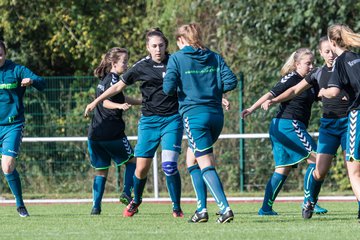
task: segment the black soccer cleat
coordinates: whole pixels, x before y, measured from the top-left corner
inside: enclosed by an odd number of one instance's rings
[[[201,212],[195,211],[194,215],[187,221],[190,223],[201,223],[208,222],[208,213],[205,211]]]
[[[119,201],[120,199],[120,202],[127,206],[132,200],[131,196],[128,196],[124,191],[120,196]]]
[[[101,209],[99,208],[92,208],[91,213],[89,214],[94,215],[100,215],[101,213]]]
[[[358,218],[357,218],[360,224],[360,209],[358,212]]]
[[[20,217],[28,217],[30,216],[25,206],[21,206],[17,208],[17,211]]]
[[[227,223],[231,222],[234,218],[234,215],[232,210],[231,209],[229,210],[228,211],[224,213],[219,215],[219,217],[216,222],[219,223]]]
[[[302,212],[302,216],[304,219],[308,219],[312,218],[313,212],[314,212],[315,204],[315,203],[308,201],[307,203],[303,205]]]

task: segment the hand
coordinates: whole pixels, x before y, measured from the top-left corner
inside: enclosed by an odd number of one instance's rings
[[[325,95],[323,94],[325,90],[324,88],[321,88],[318,94],[318,97],[321,98]]]
[[[249,115],[253,113],[252,112],[250,109],[246,109],[242,111],[241,114],[241,118],[243,119]]]
[[[93,111],[97,104],[93,101],[92,103],[88,104],[86,108],[84,113],[84,117],[88,117],[90,112]]]
[[[25,87],[30,86],[33,82],[33,80],[29,78],[25,78],[23,79],[22,79],[21,83],[21,87]]]
[[[266,111],[268,110],[273,103],[272,104],[272,100],[267,100],[261,104],[261,108]]]
[[[127,103],[123,103],[125,104],[120,104],[119,108],[118,109],[125,111],[129,109],[132,105],[131,105]]]
[[[227,112],[230,108],[230,103],[226,98],[222,98],[222,104],[226,111],[227,109]]]

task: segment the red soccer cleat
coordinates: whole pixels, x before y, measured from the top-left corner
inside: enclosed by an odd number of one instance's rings
[[[173,210],[173,213],[172,214],[174,218],[183,218],[184,216],[184,215],[181,209],[177,209],[179,210]]]
[[[136,213],[137,213],[138,208],[141,203],[137,204],[136,204],[133,199],[127,206],[124,210],[123,213],[123,217],[131,217]]]

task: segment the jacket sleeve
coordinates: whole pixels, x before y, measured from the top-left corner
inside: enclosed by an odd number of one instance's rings
[[[20,66],[19,64],[19,76],[21,79],[28,78],[29,78],[33,81],[32,86],[36,88],[37,90],[41,91],[45,89],[45,80],[41,77],[33,73],[31,70],[24,66]]]
[[[220,76],[221,78],[223,91],[224,93],[232,90],[236,88],[238,81],[235,75],[227,65],[222,57],[219,56],[220,60]]]
[[[171,96],[175,95],[178,86],[178,82],[180,79],[180,75],[178,66],[176,63],[176,58],[172,55],[171,55],[168,62],[166,72],[163,83],[163,90],[166,95],[170,95]]]

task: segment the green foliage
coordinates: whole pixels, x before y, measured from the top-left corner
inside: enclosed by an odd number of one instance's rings
[[[10,50],[10,57],[30,67],[43,75],[89,75],[100,61],[101,56],[110,48],[116,46],[127,47],[131,53],[135,55],[139,54],[139,49],[142,45],[138,40],[143,34],[142,30],[143,13],[145,9],[145,1],[137,1],[133,2],[110,0],[105,1],[93,0],[85,0],[77,1],[71,0],[61,1],[57,0],[51,1],[30,1],[20,0],[16,1],[0,0],[0,31]]]

